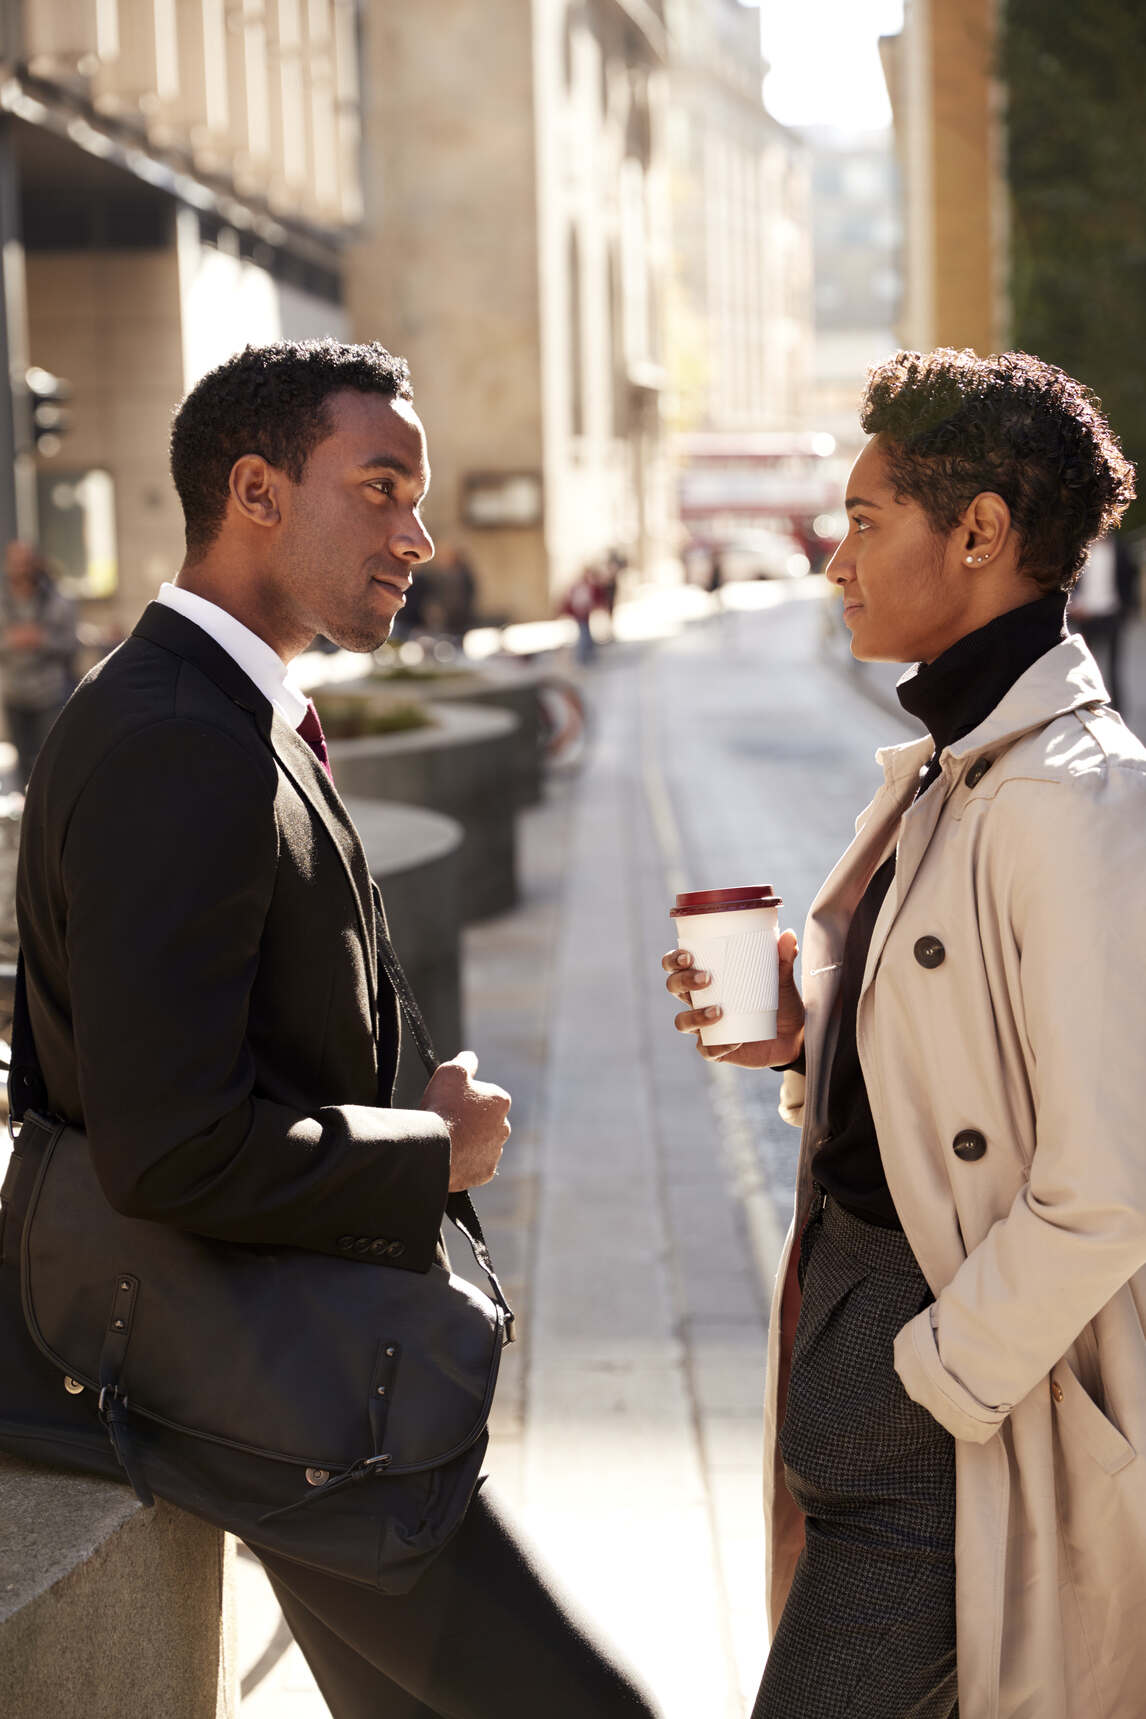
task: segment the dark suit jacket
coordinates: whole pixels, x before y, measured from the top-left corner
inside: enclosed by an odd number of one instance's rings
[[[434,1113],[389,1108],[400,1034],[393,990],[377,970],[372,886],[361,846],[341,801],[313,755],[226,652],[193,623],[163,605],[151,605],[127,641],[89,676],[71,700],[40,754],[24,810],[16,905],[35,1040],[53,1110],[87,1130],[100,1183],[117,1209],[217,1237],[354,1255],[371,1264],[425,1270],[435,1257],[449,1174],[448,1130]],[[19,1378],[38,1400],[46,1383],[38,1355],[15,1333],[10,1264],[0,1313],[0,1442],[38,1418]],[[52,1421],[91,1420],[84,1400],[66,1397],[53,1377]]]

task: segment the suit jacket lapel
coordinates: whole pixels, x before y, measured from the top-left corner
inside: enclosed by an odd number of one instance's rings
[[[354,899],[370,977],[372,1014],[376,1020],[378,995],[377,940],[372,880],[360,839],[335,787],[310,747],[276,712],[271,725],[269,739],[279,763],[325,828],[341,860]]]
[[[371,990],[370,1001],[373,1018],[377,1019],[378,973],[372,881],[358,835],[334,786],[306,742],[279,717],[268,700],[236,661],[200,627],[164,604],[151,603],[134,629],[134,633],[194,664],[234,702],[251,713],[259,733],[331,839],[341,861],[354,902],[366,957]]]

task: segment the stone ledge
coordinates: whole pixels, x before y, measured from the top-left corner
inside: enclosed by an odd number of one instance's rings
[[[0,1711],[10,1719],[234,1719],[238,1705],[229,1566],[234,1546],[217,1530],[162,1502],[145,1511],[127,1488],[101,1479],[64,1473],[0,1455]]]

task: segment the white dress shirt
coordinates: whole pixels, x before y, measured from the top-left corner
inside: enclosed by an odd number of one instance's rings
[[[287,666],[267,643],[221,607],[198,595],[165,581],[157,594],[157,601],[172,608],[206,632],[233,659],[291,728],[297,729],[306,715],[309,701],[289,680]]]

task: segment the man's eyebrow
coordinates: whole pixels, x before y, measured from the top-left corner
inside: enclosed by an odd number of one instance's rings
[[[391,470],[408,479],[414,480],[416,475],[414,469],[396,456],[389,454],[377,454],[360,463],[358,469],[365,471],[380,470]]]
[[[857,496],[851,496],[845,499],[845,511],[849,511],[855,508],[860,507],[879,510],[880,504],[872,500]]]

